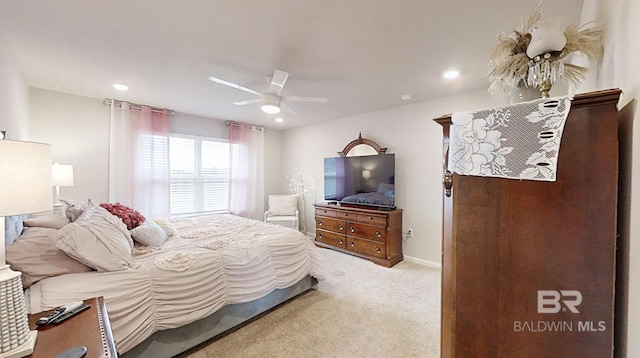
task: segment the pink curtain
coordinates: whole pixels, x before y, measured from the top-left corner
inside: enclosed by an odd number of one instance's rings
[[[264,134],[262,128],[235,123],[229,123],[230,158],[230,171],[229,212],[241,216],[261,220],[264,214],[264,166],[263,162],[264,142]]]
[[[119,105],[111,103],[109,178],[109,202],[118,202],[133,208],[149,218],[168,218],[170,214],[169,129],[168,111],[153,110],[149,107],[132,108],[128,103],[124,102]]]

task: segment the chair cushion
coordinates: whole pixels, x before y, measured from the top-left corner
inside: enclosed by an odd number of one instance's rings
[[[297,202],[297,195],[269,195],[269,210],[272,215],[295,215],[296,210],[298,209]]]

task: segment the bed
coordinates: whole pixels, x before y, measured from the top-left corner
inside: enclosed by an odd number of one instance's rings
[[[342,199],[341,202],[348,203],[373,205],[391,207],[395,206],[395,189],[394,184],[384,183],[380,183],[377,190],[374,192],[365,192],[347,196]]]
[[[325,275],[323,257],[310,238],[293,229],[226,214],[199,216],[166,220],[146,220],[134,228],[127,228],[127,221],[90,202],[83,206],[71,207],[67,213],[71,222],[50,223],[57,218],[35,216],[24,221],[26,227],[19,238],[7,248],[7,261],[15,269],[23,272],[28,311],[35,313],[72,301],[104,296],[118,352],[125,357],[148,356],[158,357],[173,356],[310,289]],[[164,242],[156,241],[157,227],[167,235]],[[135,230],[145,226],[152,226],[154,230]]]

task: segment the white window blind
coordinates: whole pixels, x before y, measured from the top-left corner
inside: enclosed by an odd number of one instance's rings
[[[171,214],[175,215],[205,212],[228,212],[229,190],[229,142],[224,139],[194,137],[173,134],[170,138],[170,159],[171,187],[170,192]]]

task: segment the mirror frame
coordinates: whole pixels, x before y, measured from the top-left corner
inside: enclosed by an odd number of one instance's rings
[[[347,144],[343,150],[337,153],[342,157],[346,157],[349,152],[358,145],[363,144],[371,146],[377,153],[378,155],[385,154],[388,148],[384,147],[384,148],[379,145],[374,141],[369,139],[362,138],[360,131],[358,138],[354,140]]]

